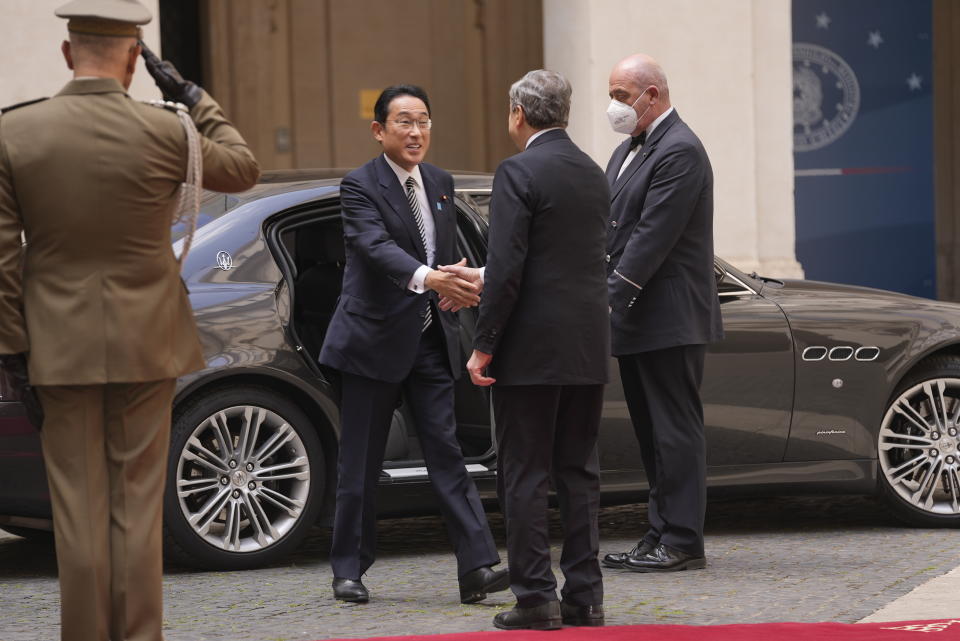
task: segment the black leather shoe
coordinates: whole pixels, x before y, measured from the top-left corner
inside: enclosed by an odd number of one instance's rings
[[[639,572],[664,572],[685,570],[702,569],[706,567],[706,560],[704,556],[694,556],[674,549],[659,543],[652,551],[642,557],[627,559],[624,563],[623,568]]]
[[[623,568],[624,564],[628,558],[639,558],[651,552],[654,548],[655,544],[650,543],[645,540],[640,540],[634,548],[627,552],[605,554],[601,562],[602,565],[609,568]]]
[[[516,607],[509,611],[500,613],[495,616],[493,622],[495,627],[506,630],[526,629],[541,630],[552,630],[561,628],[562,620],[560,606],[557,601],[551,601],[538,606],[527,608]]]
[[[355,580],[337,577],[335,577],[332,584],[335,598],[342,601],[358,603],[366,603],[369,599],[369,594],[366,588],[360,580]]]
[[[490,567],[481,567],[468,573],[459,579],[459,584],[461,603],[466,604],[476,603],[486,598],[489,593],[502,591],[510,588],[509,569],[494,570]]]
[[[561,602],[560,607],[563,624],[573,626],[604,626],[604,610],[602,605],[577,605]]]

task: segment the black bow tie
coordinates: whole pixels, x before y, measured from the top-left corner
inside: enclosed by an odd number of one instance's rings
[[[646,135],[646,131],[642,131],[639,135],[631,137],[631,141],[629,149],[631,151],[639,146],[645,145]]]

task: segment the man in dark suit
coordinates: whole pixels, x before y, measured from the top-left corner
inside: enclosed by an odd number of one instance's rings
[[[457,558],[461,601],[469,604],[484,599],[488,593],[508,588],[508,570],[495,571],[490,567],[500,562],[474,482],[468,474],[457,438],[454,411],[454,380],[461,370],[458,316],[437,306],[439,294],[459,305],[477,305],[477,286],[432,266],[455,263],[456,217],[453,180],[449,173],[422,162],[429,147],[431,123],[428,97],[420,87],[401,85],[386,88],[375,103],[374,138],[381,143],[384,153],[346,176],[340,185],[346,256],[342,292],[320,354],[321,363],[340,370],[342,376],[341,427],[337,497],[331,555],[336,599],[365,603],[370,597],[360,578],[374,562],[376,526],[374,500],[393,413],[402,392],[413,414],[430,478],[438,496]]]
[[[572,88],[559,73],[539,70],[530,72],[510,88],[509,134],[521,152],[499,164],[493,184],[487,265],[473,354],[467,367],[474,384],[492,385],[498,449],[498,491],[506,523],[511,587],[517,598],[517,607],[494,617],[494,625],[503,629],[560,627],[561,622],[573,625],[603,625],[603,588],[598,556],[599,473],[597,443],[604,384],[608,381],[609,327],[604,255],[610,192],[601,169],[569,139],[566,130]],[[551,475],[558,496],[565,536],[560,566],[565,578],[559,605],[551,563],[547,522],[548,492]],[[472,280],[466,268],[452,269]]]
[[[722,338],[722,324],[714,274],[712,168],[702,144],[671,106],[666,77],[658,62],[639,53],[616,64],[610,76],[608,117],[615,131],[631,135],[614,152],[606,169],[612,196],[607,244],[608,280],[611,313],[613,354],[618,358],[622,383],[650,486],[648,509],[650,529],[630,552],[604,555],[604,566],[647,572],[705,568],[703,529],[706,502],[703,410],[699,394],[707,344]]]

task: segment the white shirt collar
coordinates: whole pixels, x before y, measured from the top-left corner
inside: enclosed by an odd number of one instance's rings
[[[552,128],[543,129],[538,131],[531,135],[528,139],[526,143],[525,148],[529,148],[530,144],[537,138],[546,132],[558,129],[562,129],[562,127],[550,127]]]
[[[652,134],[656,127],[668,116],[675,110],[672,106],[662,114],[645,129],[647,138],[649,138]]]
[[[418,187],[423,188],[423,184],[419,168],[419,165],[415,166],[412,172],[409,172],[394,162],[384,152],[383,157],[396,175],[402,187],[405,188],[407,179],[412,175]]]
[[[621,176],[640,151],[643,146],[639,145],[629,151],[622,164],[617,175],[617,180]],[[645,129],[646,139],[648,139],[654,130],[667,116],[674,111],[674,108],[671,106]]]

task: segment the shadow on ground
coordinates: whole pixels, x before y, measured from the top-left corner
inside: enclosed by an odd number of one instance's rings
[[[709,504],[706,522],[706,536],[726,534],[808,532],[898,527],[898,523],[875,498],[857,496],[819,497],[779,497],[759,499],[716,499]],[[398,519],[384,519],[379,522],[378,557],[424,553],[446,552],[450,548],[442,518],[433,516]],[[600,513],[601,540],[638,538],[647,528],[645,503],[603,507]],[[326,562],[330,545],[330,529],[317,527],[298,550],[287,562],[301,564]],[[499,512],[491,511],[487,517],[499,548],[505,545],[503,519]],[[550,509],[551,537],[555,543],[563,539],[558,509]]]
[[[715,499],[709,504],[706,522],[706,535],[750,533],[781,533],[883,528],[896,527],[898,523],[875,498],[867,497],[821,497],[779,497],[759,499]],[[378,557],[386,556],[442,552],[450,549],[442,518],[434,516],[384,520],[379,521]],[[56,561],[52,541],[41,539],[36,541],[15,537],[0,539],[0,579],[56,576]],[[638,539],[647,528],[645,503],[604,507],[600,514],[601,539]],[[290,565],[314,565],[326,563],[330,544],[330,529],[316,526],[297,551],[274,567]],[[504,528],[501,513],[490,511],[488,518],[498,546],[504,546]],[[550,509],[551,537],[558,542],[562,536],[558,510]],[[166,569],[169,574],[189,573],[195,570],[170,566]]]

